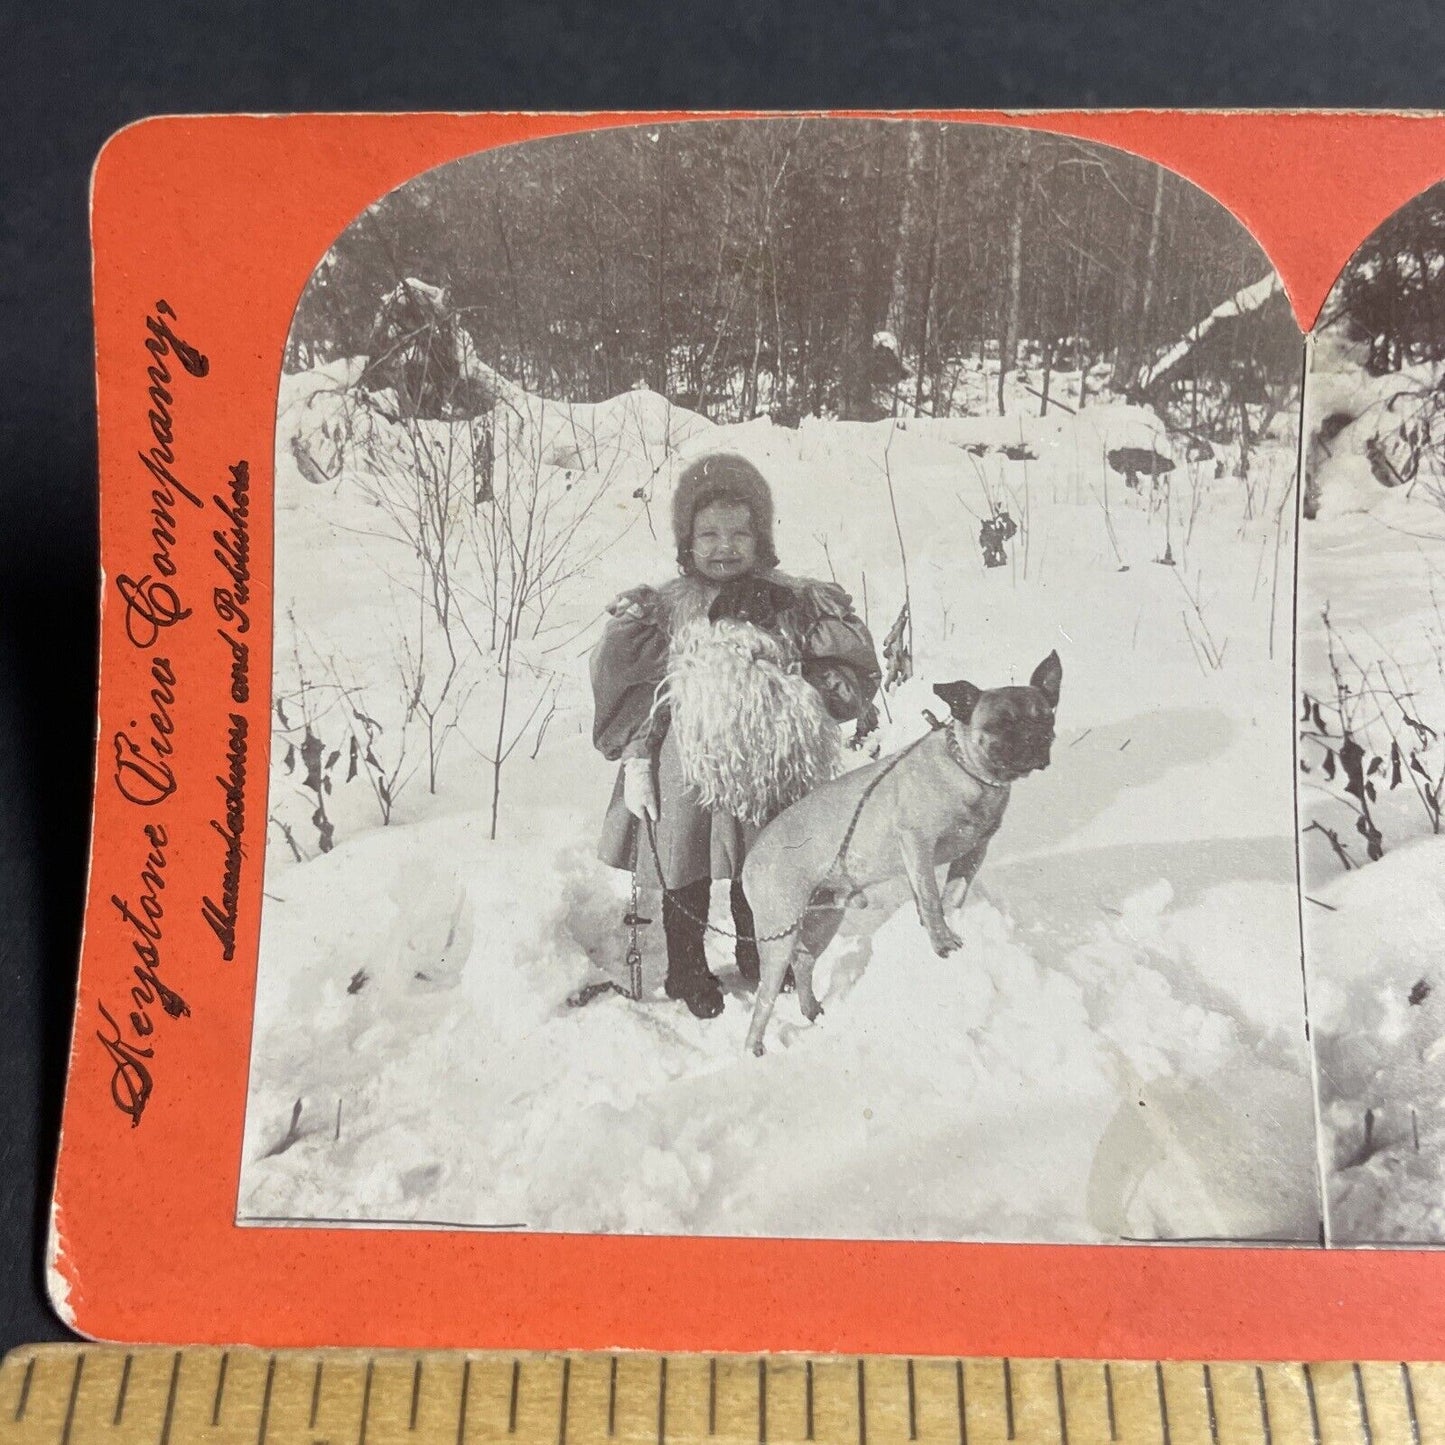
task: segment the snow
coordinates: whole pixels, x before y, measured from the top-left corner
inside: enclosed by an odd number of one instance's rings
[[[978,448],[997,452],[1006,447],[1027,447],[1058,482],[1066,478],[1080,491],[1090,483],[1097,489],[1096,462],[1109,451],[1126,447],[1153,450],[1172,459],[1173,445],[1163,422],[1151,409],[1114,402],[1086,408],[1079,416],[1053,409],[1047,417],[1017,413],[1001,416],[964,416],[936,419],[909,419],[902,425],[930,439],[944,441],[960,449]],[[802,427],[820,425],[813,418],[804,419]],[[821,423],[830,429],[838,423]]]
[[[1445,1243],[1445,1063],[1439,942],[1445,923],[1445,848],[1407,770],[1394,788],[1387,767],[1376,776],[1373,816],[1382,836],[1384,857],[1368,863],[1348,798],[1324,773],[1322,749],[1303,741],[1300,805],[1309,1001],[1317,1043],[1330,1236],[1337,1243]],[[1436,384],[1439,366],[1422,365],[1374,379],[1364,373],[1359,352],[1333,330],[1316,341],[1306,400],[1319,516],[1304,524],[1300,561],[1299,687],[1329,706],[1337,696],[1334,668],[1350,691],[1355,733],[1369,755],[1388,754],[1394,737],[1419,752],[1435,783],[1440,777],[1439,744],[1420,745],[1395,702],[1430,728],[1445,728],[1445,625],[1437,603],[1445,561],[1445,516],[1425,463],[1414,485],[1384,487],[1371,469],[1366,447],[1391,442],[1401,423],[1400,395]],[[1344,870],[1319,827],[1333,827],[1351,854],[1353,869]],[[1334,418],[1335,435],[1318,435],[1325,418]]]
[[[378,309],[378,316],[384,316],[393,308],[412,298],[422,301],[437,315],[443,314],[446,300],[446,292],[444,288],[426,282],[416,277],[406,277],[382,297]]]
[[[326,753],[338,752],[325,800],[336,846],[319,852],[315,806],[278,720],[240,1220],[432,1222],[566,1231],[1059,1241],[1213,1237],[1314,1240],[1319,1215],[1294,882],[1290,650],[1295,440],[1282,432],[1252,457],[1250,491],[1230,469],[1184,462],[1157,495],[1130,493],[1104,459],[1118,445],[1170,446],[1152,411],[1110,403],[1038,416],[716,426],[643,390],[589,408],[525,397],[506,404],[497,482],[536,485],[574,556],[537,629],[518,637],[495,841],[491,837],[492,766],[502,678],[485,650],[469,652],[433,795],[414,719],[388,825],[362,768],[344,780],[357,711],[378,723],[377,757],[390,768],[401,736],[406,639],[418,613],[414,559],[387,526],[402,469],[365,471],[358,436],[385,460],[405,455],[405,427],[349,410],[343,388],[354,362],[284,378],[277,441],[276,690],[291,697],[306,672]],[[752,1002],[719,939],[708,944],[728,1000],[722,1017],[703,1023],[663,997],[660,926],[644,929],[645,998],[566,1007],[568,993],[599,974],[621,978],[627,877],[597,864],[592,851],[614,772],[591,748],[587,662],[608,599],[624,587],[672,574],[668,494],[681,464],[722,446],[748,454],[772,481],[784,569],[840,581],[881,639],[903,603],[906,572],[914,626],[915,676],[889,695],[877,745],[887,752],[920,735],[935,681],[1020,682],[1056,647],[1065,670],[1053,767],[1020,783],[975,888],[949,919],[965,946],[946,961],[933,955],[902,884],[850,915],[815,977],[825,1016],[806,1026],[791,995],[779,1001],[762,1060],[742,1050]],[[1001,505],[1021,524],[1005,568],[984,568],[977,529]],[[290,446],[295,433],[340,461],[327,487],[303,480]],[[457,444],[458,423],[416,423],[434,449]],[[459,546],[456,567],[473,602],[481,590],[476,558]]]
[[[1330,1235],[1339,1242],[1412,1243],[1445,1242],[1445,1056],[1439,942],[1445,923],[1445,840],[1435,837],[1413,840],[1367,868],[1312,883],[1315,897],[1329,910],[1309,917],[1310,1003],[1318,1037],[1326,1152],[1330,1170]]]
[[[541,436],[542,460],[546,467],[608,474],[621,467],[637,467],[640,475],[651,476],[677,448],[696,437],[712,433],[711,422],[644,387],[638,387],[597,404],[560,403],[523,394],[521,426]]]

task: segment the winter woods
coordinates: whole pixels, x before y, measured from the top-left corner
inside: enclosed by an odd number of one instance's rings
[[[1408,364],[1445,358],[1445,185],[1436,185],[1399,210],[1374,231],[1351,260],[1326,309],[1326,325],[1342,324],[1365,345],[1364,368],[1370,375],[1398,372]]]
[[[481,360],[530,392],[577,401],[599,401],[641,384],[716,422],[826,414],[852,420],[906,412],[946,417],[962,410],[957,374],[970,357],[1003,355],[1006,375],[1025,348],[1039,407],[1048,408],[1054,370],[1085,371],[1129,395],[1148,361],[1179,338],[1221,298],[1260,278],[1260,254],[1224,210],[1175,175],[1125,154],[1058,136],[976,126],[783,120],[623,129],[481,154],[423,176],[378,201],[332,246],[299,304],[287,366],[373,353],[376,300],[408,275],[442,287]],[[1298,373],[1298,333],[1291,327],[1291,381]]]

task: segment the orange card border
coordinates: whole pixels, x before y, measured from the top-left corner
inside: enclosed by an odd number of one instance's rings
[[[421,171],[486,147],[597,127],[699,118],[680,113],[164,117],[141,122],[113,136],[95,166],[92,201],[101,491],[102,638],[94,828],[78,1006],[53,1220],[49,1278],[63,1315],[88,1336],[125,1341],[427,1347],[592,1348],[1295,1358],[1431,1356],[1445,1348],[1445,1253],[947,1244],[245,1228],[234,1226],[256,967],[268,754],[272,453],[281,352],[300,292],[329,243],[370,201]],[[1445,174],[1445,115],[1138,111],[1053,113],[927,112],[938,119],[1039,127],[1099,140],[1166,164],[1212,193],[1250,228],[1278,267],[1302,323],[1310,324],[1350,252],[1396,207]],[[203,498],[205,510],[177,501],[170,585],[189,614],[140,647],[147,607],[124,602],[120,579],[156,574],[152,476],[139,457],[152,446],[146,322],[164,301],[175,333],[210,359],[207,376],[174,375],[169,420],[175,477]],[[135,934],[110,899],[139,902],[151,824],[165,836],[161,978],[184,995],[191,1016],[174,1020],[151,1006],[153,1093],[137,1127],[112,1101],[116,1057],[102,1045],[102,1004],[118,1019],[129,1009]],[[242,458],[251,471],[252,694],[245,706],[229,701],[230,652],[217,635],[211,590],[225,580],[212,556],[216,495]],[[224,963],[199,901],[219,888],[225,846],[207,824],[221,812],[229,714],[249,720],[248,837],[234,962]],[[117,734],[149,738],[158,707],[173,730],[175,792],[154,806],[126,799],[117,786]],[[155,654],[168,656],[177,681],[153,700]]]

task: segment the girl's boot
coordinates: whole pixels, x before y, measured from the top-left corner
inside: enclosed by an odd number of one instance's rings
[[[706,878],[676,889],[665,890],[663,896],[663,920],[668,964],[664,990],[668,997],[683,1001],[694,1016],[704,1020],[722,1013],[724,1000],[719,983],[708,967],[704,945],[705,928],[710,898],[711,880]]]
[[[743,980],[756,985],[760,975],[760,956],[755,937],[754,916],[743,891],[741,878],[733,878],[731,886],[731,908],[735,931],[738,935],[735,951],[736,966]]]

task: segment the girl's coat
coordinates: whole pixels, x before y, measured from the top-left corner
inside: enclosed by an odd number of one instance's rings
[[[631,870],[635,859],[645,879],[673,889],[707,878],[738,877],[750,842],[778,806],[778,775],[805,775],[817,759],[777,757],[778,739],[815,736],[818,701],[811,689],[791,691],[774,680],[769,693],[775,707],[798,709],[798,715],[769,721],[739,702],[737,671],[719,668],[717,721],[726,727],[729,707],[738,707],[739,734],[726,743],[757,758],[757,768],[765,773],[753,806],[732,812],[719,805],[708,806],[686,774],[666,690],[658,693],[677,657],[678,644],[696,646],[699,629],[747,627],[753,624],[708,624],[708,610],[718,591],[718,585],[689,573],[655,588],[639,587],[622,594],[608,606],[609,620],[590,662],[595,704],[593,743],[610,760],[653,759],[660,816],[656,826],[660,880],[645,835],[639,839],[639,823],[624,806],[620,768],[603,824],[598,856],[610,866]],[[873,642],[846,592],[838,585],[769,571],[764,576],[795,594],[772,638],[804,665],[827,663],[843,671],[853,685],[857,717],[876,693],[880,678]],[[692,655],[688,695],[697,696],[696,654]],[[761,652],[776,658],[780,650],[766,640]]]

